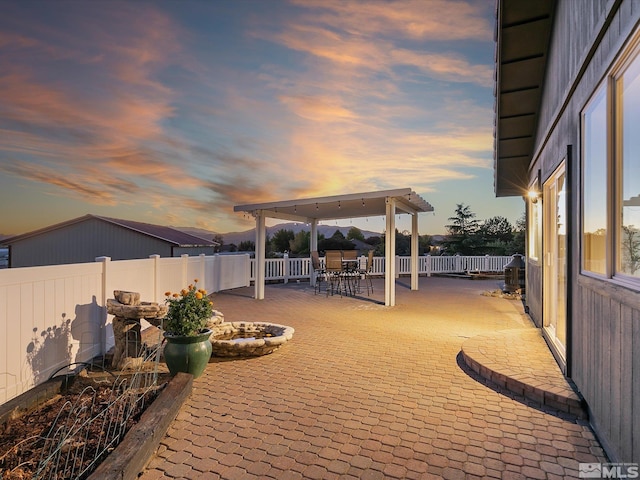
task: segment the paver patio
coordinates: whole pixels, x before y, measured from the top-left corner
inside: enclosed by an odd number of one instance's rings
[[[194,389],[141,478],[230,479],[316,479],[523,478],[541,479],[578,478],[578,462],[607,462],[603,451],[585,421],[553,410],[487,383],[461,361],[461,345],[470,338],[507,329],[532,329],[521,302],[480,295],[500,287],[498,281],[421,277],[419,292],[408,289],[409,279],[399,279],[396,307],[385,307],[382,280],[375,280],[374,296],[347,297],[316,295],[307,283],[266,286],[264,301],[254,301],[252,287],[214,295],[215,308],[223,312],[227,321],[266,321],[295,327],[293,340],[271,355],[243,360],[211,361],[204,375],[194,381]],[[523,348],[521,353],[534,363],[541,350]]]

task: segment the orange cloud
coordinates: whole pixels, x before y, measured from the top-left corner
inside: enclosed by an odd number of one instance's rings
[[[410,0],[406,1],[366,0],[344,2],[340,0],[293,0],[294,4],[314,10],[307,18],[312,18],[314,22],[330,25],[336,28],[374,36],[400,35],[411,39],[443,41],[469,39],[483,39],[492,34],[493,28],[490,22],[482,16],[481,8],[487,8],[480,2],[448,0]]]

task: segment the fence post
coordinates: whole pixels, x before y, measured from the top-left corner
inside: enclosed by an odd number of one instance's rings
[[[426,257],[426,268],[427,276],[430,277],[432,276],[432,258],[430,254],[427,254]]]
[[[485,264],[484,271],[487,272],[491,271],[490,270],[490,258],[488,254],[486,255],[485,256],[484,262]]]
[[[289,256],[288,252],[285,252],[283,256],[284,266],[284,283],[287,284],[289,280],[290,270],[289,260]]]
[[[159,277],[158,268],[158,260],[161,256],[158,254],[153,254],[148,257],[153,260],[153,292],[154,290],[153,302],[158,302],[158,275]]]
[[[207,290],[208,288],[206,282],[206,273],[205,266],[206,258],[205,260],[206,255],[204,253],[200,253],[202,254],[199,254],[200,262],[200,272],[199,276],[200,282],[200,288]]]
[[[455,269],[456,273],[461,272],[463,271],[462,266],[462,260],[458,252],[455,257],[456,257],[455,262]]]
[[[102,325],[106,326],[107,322],[107,312],[106,305],[107,295],[108,273],[108,266],[112,257],[104,256],[94,258],[96,262],[102,262],[102,284],[101,293],[102,297],[101,302],[103,313]],[[107,335],[106,328],[102,327],[101,332],[100,338],[101,344],[100,349],[102,354],[106,354],[106,333]]]
[[[182,280],[181,285],[188,285],[190,282],[187,277],[188,271],[188,259],[189,255],[187,254],[181,254],[181,259],[182,259],[181,263],[182,271]]]

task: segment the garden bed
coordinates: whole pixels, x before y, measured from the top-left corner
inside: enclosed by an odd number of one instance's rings
[[[108,404],[107,400],[112,393],[112,386],[104,383],[103,379],[64,376],[51,380],[0,406],[0,476],[3,480],[32,478],[42,457],[43,438],[47,436],[65,402],[76,402],[79,394],[87,388],[95,392],[92,397],[98,406]],[[159,377],[158,386],[151,389],[138,410],[127,420],[126,434],[120,443],[104,455],[93,473],[88,472],[77,478],[88,478],[92,480],[115,479],[135,479],[154,453],[170,424],[176,416],[185,399],[190,395],[193,377],[186,374],[179,374],[172,378],[163,372]],[[92,441],[100,436],[100,432],[87,429],[81,438],[69,442],[69,448],[78,446],[87,450],[81,457],[93,459],[96,448]]]

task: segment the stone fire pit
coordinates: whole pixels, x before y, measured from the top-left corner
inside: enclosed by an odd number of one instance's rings
[[[212,356],[221,357],[249,357],[270,354],[292,338],[294,331],[292,327],[263,322],[224,322],[212,327],[213,332],[210,338],[212,346]]]

